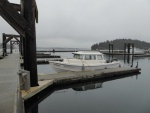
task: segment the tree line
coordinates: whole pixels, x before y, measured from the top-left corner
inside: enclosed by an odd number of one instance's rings
[[[109,49],[109,44],[113,44],[114,48],[114,50],[123,50],[124,48],[124,43],[133,43],[135,48],[144,49],[146,50],[150,48],[150,43],[143,41],[141,41],[136,39],[132,40],[134,39],[117,39],[110,41],[108,40],[104,42],[100,42],[92,45],[91,48],[91,50],[104,50]]]

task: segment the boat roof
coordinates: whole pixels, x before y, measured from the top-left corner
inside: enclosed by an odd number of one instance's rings
[[[85,54],[90,55],[101,55],[103,54],[98,51],[77,51],[79,52],[74,52],[71,54],[78,54],[87,55]]]

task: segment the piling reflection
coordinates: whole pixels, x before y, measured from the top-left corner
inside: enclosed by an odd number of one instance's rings
[[[104,88],[102,87],[104,83],[114,80],[121,79],[128,77],[130,77],[135,76],[136,78],[137,79],[138,79],[138,75],[141,73],[134,73],[136,74],[124,75],[117,77],[112,77],[108,79],[109,78],[105,79],[101,79],[92,81],[87,81],[83,83],[68,84],[64,85],[52,86],[46,89],[37,95],[30,99],[25,102],[25,113],[39,113],[39,104],[48,97],[56,91],[63,90],[71,88],[76,91],[84,91],[95,90],[99,88]],[[64,93],[66,92],[62,92],[60,93]]]

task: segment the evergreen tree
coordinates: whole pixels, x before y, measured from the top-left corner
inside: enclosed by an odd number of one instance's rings
[[[109,44],[113,44],[114,45],[114,49],[117,50],[123,50],[124,49],[124,45],[125,43],[129,43],[134,44],[135,48],[144,49],[146,50],[150,48],[150,43],[143,41],[142,41],[135,39],[134,40],[130,39],[116,39],[111,41],[107,40],[106,42],[100,42],[95,44],[91,46],[91,50],[102,50],[109,49]]]

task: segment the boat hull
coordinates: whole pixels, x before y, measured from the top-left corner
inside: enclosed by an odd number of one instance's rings
[[[114,68],[121,66],[120,65],[120,63],[118,62],[107,63],[103,63],[99,65],[91,66],[78,65],[64,64],[52,62],[50,64],[52,67],[56,72],[71,71],[88,71],[88,70],[92,71],[101,69]]]

